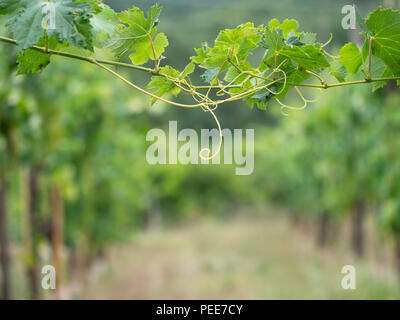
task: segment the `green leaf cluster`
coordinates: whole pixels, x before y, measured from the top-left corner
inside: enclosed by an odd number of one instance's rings
[[[94,54],[95,48],[110,49],[118,60],[128,56],[132,63],[128,65],[115,61],[105,63],[126,66],[148,72],[153,76],[147,88],[152,90],[153,103],[158,98],[171,94],[176,96],[183,91],[193,97],[196,106],[207,104],[213,106],[230,101],[243,100],[252,108],[256,105],[260,109],[265,110],[270,100],[275,98],[279,103],[293,87],[308,86],[323,88],[347,84],[372,82],[372,90],[383,87],[390,78],[400,78],[400,14],[398,10],[377,8],[365,20],[356,7],[356,18],[366,40],[360,49],[353,43],[344,44],[337,57],[325,50],[330,41],[324,44],[317,42],[316,33],[299,31],[299,22],[290,18],[281,22],[274,18],[265,25],[256,26],[250,22],[242,24],[235,28],[222,30],[218,35],[213,44],[203,43],[184,70],[180,71],[163,63],[165,50],[169,43],[165,34],[157,31],[162,8],[158,5],[152,5],[146,13],[136,7],[117,13],[98,0],[0,0],[0,14],[9,15],[8,28],[19,47],[18,74],[42,71],[50,62],[51,54],[60,54],[74,46],[83,53],[77,58],[86,60]],[[329,84],[324,78],[328,70],[340,83]],[[54,16],[55,28],[48,28],[48,11]],[[200,83],[195,85],[191,78],[192,74],[199,75]],[[140,66],[153,61],[152,68]],[[200,74],[195,73],[196,67],[203,70]],[[254,57],[263,57],[258,62]],[[306,101],[299,91],[299,97]]]
[[[17,41],[20,53],[18,59],[19,67],[18,74],[23,74],[40,71],[48,65],[50,61],[50,56],[46,54],[30,49],[34,46],[45,47],[49,49],[56,49],[72,47],[88,50],[93,52],[95,45],[100,47],[114,34],[115,26],[114,21],[116,17],[114,11],[100,1],[96,0],[90,0],[86,1],[80,0],[0,0],[0,14],[10,16],[7,24],[9,31],[14,39]]]
[[[145,64],[150,59],[155,61],[159,59],[168,45],[168,40],[164,33],[157,33],[157,27],[161,11],[161,7],[157,5],[153,5],[147,13],[147,17],[145,17],[144,12],[138,8],[134,7],[131,9],[121,12],[117,16],[121,24],[118,25],[115,35],[111,40],[111,47],[118,57],[121,58],[130,53],[129,57],[133,64],[138,65]]]
[[[358,9],[356,9],[357,17],[357,21],[362,32],[360,33],[366,38],[361,50],[353,43],[347,43],[340,51],[340,63],[336,63],[332,68],[332,73],[341,83],[355,77],[360,79],[381,78],[400,77],[400,11],[392,9],[384,9],[380,7],[369,15],[367,19],[363,19]],[[383,87],[388,81],[381,81],[373,84],[373,90]],[[340,72],[344,67],[348,73]]]

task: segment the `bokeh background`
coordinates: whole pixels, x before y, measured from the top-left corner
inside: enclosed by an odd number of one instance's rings
[[[16,76],[16,50],[8,45],[0,44],[0,223],[2,298],[27,299],[398,299],[400,295],[400,92],[394,83],[372,94],[369,86],[325,90],[320,100],[301,111],[291,111],[287,117],[281,114],[279,105],[271,104],[266,111],[252,110],[243,102],[228,103],[216,111],[224,129],[255,128],[255,169],[251,176],[235,176],[234,165],[180,165],[150,166],[146,161],[146,133],[154,127],[167,129],[169,120],[178,120],[178,129],[193,128],[197,130],[216,127],[213,118],[201,110],[184,110],[160,103],[150,106],[150,100],[90,64],[54,57],[51,65],[40,75]],[[294,18],[300,22],[301,30],[318,33],[318,41],[325,42],[334,34],[330,49],[334,51],[348,41],[358,41],[358,32],[341,28],[342,8],[349,1],[307,0],[159,0],[164,8],[158,28],[170,38],[165,62],[181,70],[203,41],[213,42],[220,30],[233,27],[248,21],[265,25],[271,18]],[[46,291],[41,288],[41,267],[49,263],[57,268],[57,291]],[[356,290],[344,290],[341,286],[343,265],[353,265],[357,272]],[[157,1],[105,0],[118,12],[134,5],[146,10]],[[355,0],[364,16],[380,5],[399,7],[399,1]],[[146,84],[150,79],[142,73],[119,70],[139,85]],[[294,95],[288,99],[293,104],[299,103]],[[2,21],[0,33],[7,34]],[[315,91],[305,93],[315,97]]]

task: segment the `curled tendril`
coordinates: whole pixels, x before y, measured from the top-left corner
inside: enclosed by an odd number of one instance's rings
[[[216,93],[216,96],[220,96],[229,95],[229,93],[225,90],[234,83],[242,74],[240,73],[235,77],[227,84],[223,86],[221,86],[220,91],[219,89]],[[244,82],[248,80],[251,77],[247,77],[245,81]]]
[[[302,100],[307,102],[308,103],[314,103],[320,100],[320,99],[322,95],[322,89],[320,88],[312,88],[318,91],[317,97],[311,100],[304,98],[304,96],[300,90],[299,91],[298,87],[295,87],[296,90],[302,99]]]
[[[295,88],[295,89],[302,100],[304,104],[302,104],[304,105],[299,107],[295,106],[290,106],[283,103],[278,99],[277,98],[275,99],[281,106],[281,112],[284,116],[288,116],[289,114],[286,112],[283,111],[286,109],[298,111],[304,110],[307,107],[308,103],[312,103],[316,102],[321,98],[322,94],[322,89],[320,88],[313,88],[318,91],[318,94],[316,98],[311,100],[310,99],[306,99],[303,94],[296,85]]]
[[[219,121],[217,117],[213,111],[217,108],[217,106],[213,109],[212,109],[206,104],[203,105],[204,109],[212,114],[217,124],[219,132],[219,138],[220,138],[218,147],[215,153],[211,155],[211,149],[206,147],[200,150],[199,155],[202,160],[210,160],[214,158],[219,154],[222,147],[222,143],[223,139],[221,126]],[[205,153],[206,155],[203,154]]]
[[[327,46],[331,42],[333,38],[333,34],[331,33],[330,32],[330,37],[328,41],[321,46],[321,49]]]
[[[274,69],[274,73],[282,73],[284,78],[284,83],[281,90],[279,92],[275,92],[270,89],[268,87],[264,88],[269,92],[274,95],[278,95],[282,93],[286,88],[287,84],[287,76],[286,72],[278,67]]]
[[[215,111],[218,107],[218,105],[214,105],[213,107],[209,107],[209,108],[211,111]],[[203,107],[203,110],[206,112],[210,111],[208,109]]]
[[[331,54],[324,50],[323,49],[324,54],[333,59],[334,60],[339,60],[340,57],[339,56],[335,56]]]
[[[203,87],[203,89],[207,89],[207,93],[202,93],[194,86],[192,84],[189,77],[183,79],[175,78],[165,74],[160,74],[170,81],[183,92],[190,95],[197,104],[189,105],[179,103],[168,100],[151,93],[139,87],[128,80],[121,75],[93,59],[93,63],[109,72],[134,88],[152,97],[174,106],[192,108],[200,107],[206,112],[210,112],[215,120],[217,124],[220,139],[217,149],[213,154],[211,148],[204,148],[200,150],[199,155],[202,160],[210,160],[214,158],[219,154],[222,147],[223,138],[221,126],[220,122],[214,112],[218,107],[219,104],[246,98],[264,89],[274,95],[280,95],[287,87],[287,74],[281,67],[287,60],[282,61],[279,65],[275,67],[267,77],[258,74],[254,74],[250,71],[240,71],[236,77],[226,85],[218,81],[218,86],[211,86]],[[250,88],[242,92],[233,95],[226,90],[243,74],[248,74],[248,77],[241,82],[240,87],[250,79],[256,79],[256,83]],[[300,107],[295,107],[284,104],[276,97],[276,101],[281,105],[281,113],[286,116],[289,114],[283,111],[286,109],[295,110],[301,110],[305,108],[308,103],[318,100],[318,98],[314,100],[309,100],[305,98],[299,89],[295,86],[296,90],[303,101],[304,105]],[[209,97],[212,89],[218,89],[217,96],[230,95],[227,99],[214,100]],[[280,91],[276,92],[270,89],[274,84],[283,81],[283,85]],[[271,79],[271,75],[282,74],[282,77]],[[221,72],[222,67],[219,72],[214,78]],[[323,90],[319,89],[320,93]]]
[[[296,86],[295,88],[303,101],[304,102],[303,106],[298,107],[296,106],[290,106],[283,103],[277,98],[275,99],[281,106],[281,111],[282,115],[286,116],[290,115],[288,113],[283,110],[287,109],[290,110],[299,111],[304,110],[307,106],[308,102],[304,97],[300,91]]]

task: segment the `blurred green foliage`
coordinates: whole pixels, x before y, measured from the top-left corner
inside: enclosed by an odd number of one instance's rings
[[[294,214],[319,215],[327,212],[331,218],[338,221],[351,212],[356,203],[361,202],[366,206],[368,211],[379,216],[377,221],[398,238],[400,230],[399,220],[400,216],[398,181],[399,168],[397,163],[399,123],[400,112],[398,108],[400,96],[396,91],[386,96],[370,93],[369,88],[356,87],[325,92],[320,101],[306,111],[293,113],[288,117],[282,120],[281,125],[273,129],[263,129],[262,139],[256,144],[258,158],[256,160],[258,165],[256,174],[265,178],[256,177],[257,181],[263,181],[266,192],[274,202],[291,208]]]

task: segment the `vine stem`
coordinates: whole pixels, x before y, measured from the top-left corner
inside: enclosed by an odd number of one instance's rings
[[[145,89],[142,88],[136,85],[121,75],[102,64],[97,60],[96,59],[92,59],[92,63],[107,71],[127,84],[137,90],[151,97],[169,104],[179,107],[190,108],[194,108],[201,107],[205,104],[202,103],[194,105],[189,105],[178,103],[165,99],[145,90]]]
[[[45,47],[46,45],[45,49],[45,53],[49,53],[49,40],[48,35],[46,30],[44,31],[45,33]]]
[[[372,45],[373,37],[370,37],[369,42],[369,67],[368,80],[371,81],[372,77]]]
[[[172,102],[157,96],[135,85],[112,70],[106,67],[105,65],[111,65],[123,67],[140,71],[153,75],[166,77],[163,74],[153,69],[126,63],[101,59],[97,59],[80,55],[50,49],[46,53],[46,48],[38,46],[32,46],[30,49],[47,54],[61,56],[69,58],[88,62],[96,65],[112,73],[116,76],[136,89],[154,98],[176,106],[185,107],[201,107],[203,104],[190,105],[186,105]],[[300,87],[321,88],[325,89],[344,86],[374,82],[394,80],[400,80],[400,77],[381,77],[383,78],[368,79],[328,84],[320,84],[294,83],[288,82],[287,85]],[[1,36],[0,37],[0,42],[8,43],[17,46],[18,44],[16,40]],[[193,88],[200,89],[221,88],[218,86],[193,86]]]
[[[147,35],[150,42],[153,53],[154,61],[154,66],[156,71],[158,72],[159,70],[159,64],[157,56],[155,49],[153,40],[150,34],[148,32]]]
[[[74,59],[85,61],[90,63],[94,63],[92,58],[87,57],[80,55],[49,49],[47,53],[45,48],[38,46],[34,46],[29,49],[31,49],[39,52],[46,53],[52,55],[56,55]],[[119,62],[115,61],[100,59],[95,59],[98,63],[104,64],[124,67],[132,69],[149,73],[153,75],[161,75],[153,69],[126,63]],[[0,41],[3,42],[18,46],[18,44],[16,40],[1,36],[0,37]]]
[[[307,70],[304,71],[309,74],[318,79],[321,83],[321,85],[325,85],[325,80],[323,79],[317,74],[311,71]]]

